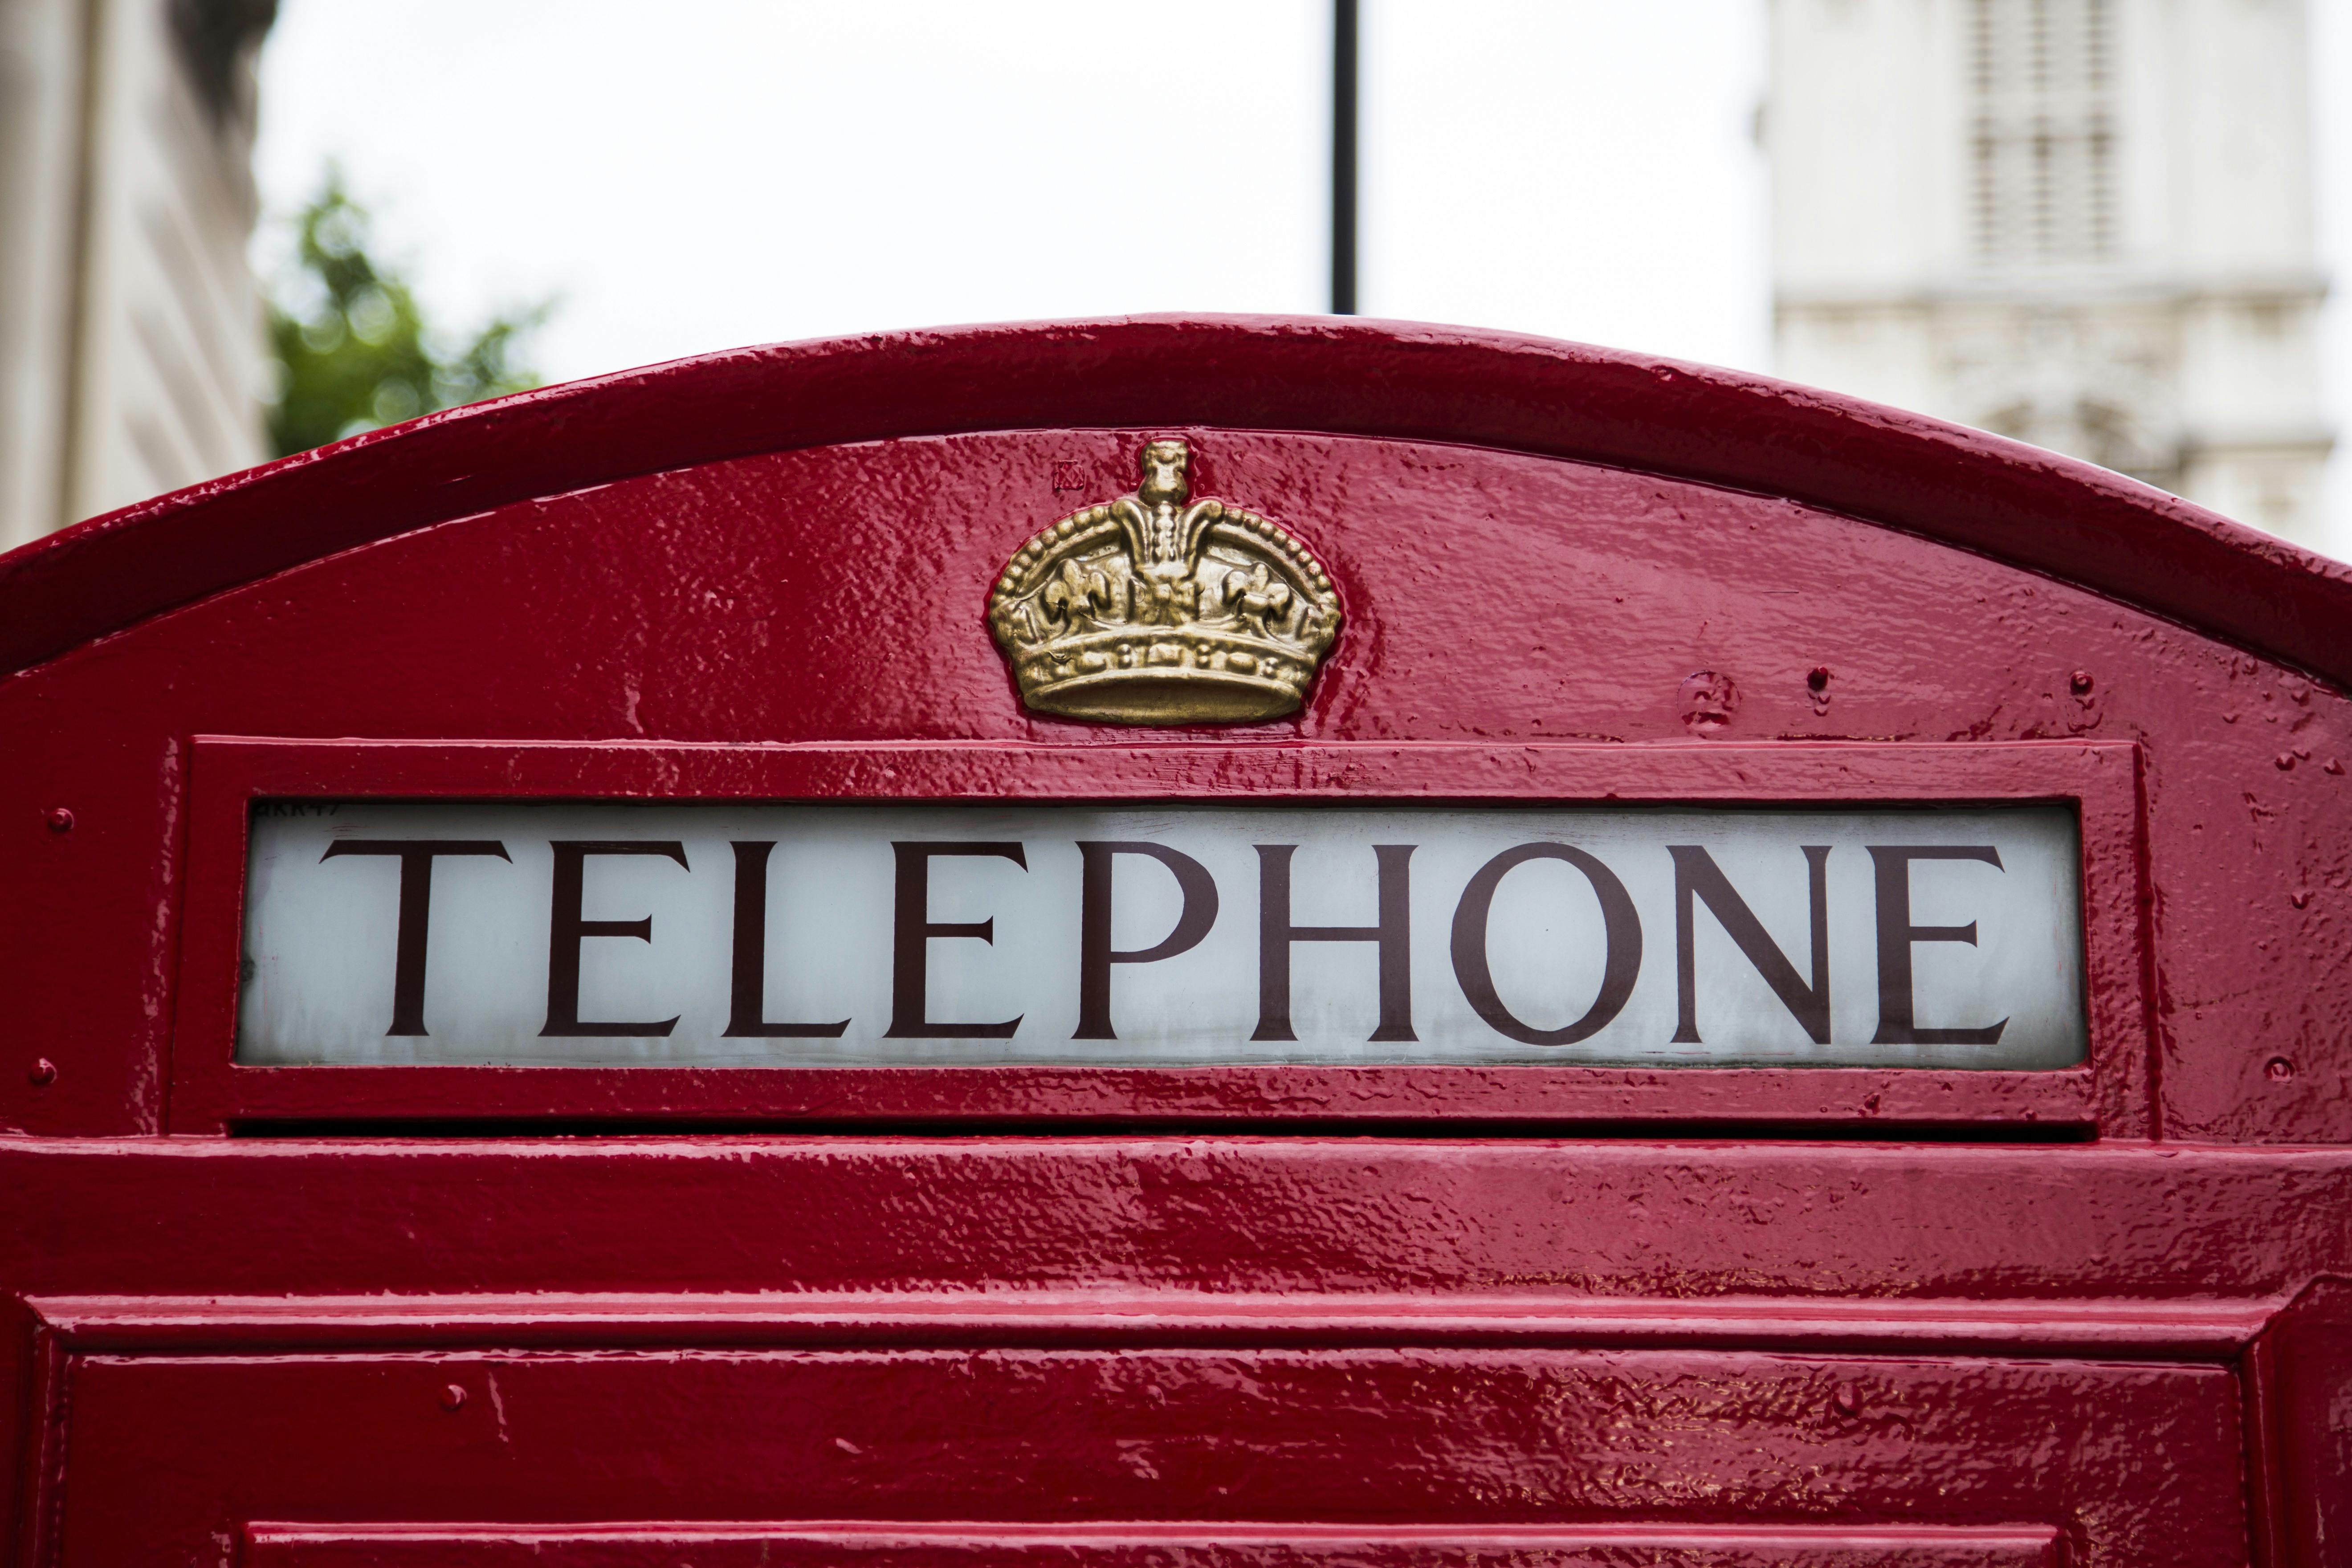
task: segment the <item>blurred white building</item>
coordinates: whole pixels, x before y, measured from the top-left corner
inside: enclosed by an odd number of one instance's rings
[[[2323,466],[2332,443],[2322,416],[2317,315],[2326,286],[2315,264],[2304,0],[1771,0],[1771,81],[1761,126],[1773,175],[1777,369],[1784,375],[2009,435],[2135,475],[2264,529],[2309,542],[2320,531]]]
[[[257,211],[251,173],[255,52],[275,13],[275,0],[0,0],[0,549],[21,543],[70,521],[262,460],[268,358],[246,246]]]

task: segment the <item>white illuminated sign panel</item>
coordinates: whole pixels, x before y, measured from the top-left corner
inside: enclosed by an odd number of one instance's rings
[[[2065,807],[1869,809],[843,805],[430,805],[266,801],[254,808],[236,1056],[243,1064],[859,1065],[1329,1063],[1591,1063],[2053,1068],[2082,1063],[2086,1048],[2077,828]]]

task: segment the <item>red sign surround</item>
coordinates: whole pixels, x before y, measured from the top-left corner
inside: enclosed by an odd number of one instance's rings
[[[2149,1123],[2146,1019],[2127,982],[2146,965],[2136,747],[2111,742],[1982,746],[1697,746],[1642,752],[1592,746],[1141,746],[1114,750],[960,745],[714,747],[282,741],[197,737],[170,1126],[192,1133],[273,1121],[694,1120],[1013,1125],[1066,1121],[1240,1127],[1363,1121],[1537,1127],[1624,1121],[1812,1128],[1965,1126],[2026,1136],[2139,1135]],[[256,800],[407,799],[1268,801],[1852,804],[2066,802],[2080,813],[2092,1047],[2086,1067],[2059,1071],[1559,1067],[828,1068],[250,1067],[233,1062],[247,826]]]

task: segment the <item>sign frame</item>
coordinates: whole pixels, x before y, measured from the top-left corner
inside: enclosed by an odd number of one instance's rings
[[[166,1125],[171,1133],[614,1126],[659,1131],[951,1127],[1067,1133],[1097,1127],[1612,1131],[1915,1137],[1949,1131],[1996,1139],[2152,1135],[2156,1060],[2145,994],[2151,970],[2139,747],[2128,742],[1505,744],[1250,742],[1044,745],[998,742],[710,743],[645,742],[321,740],[194,736]],[[1251,803],[1867,805],[2063,804],[2078,812],[2089,1051],[2083,1066],[2057,1070],[1481,1064],[909,1067],[247,1066],[234,1060],[249,823],[254,801],[297,798],[510,801]]]

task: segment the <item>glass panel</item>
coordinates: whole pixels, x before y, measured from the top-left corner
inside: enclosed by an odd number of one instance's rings
[[[431,805],[278,802],[255,807],[237,1055],[242,1063],[484,1063],[639,1065],[1108,1064],[1499,1062],[2060,1068],[2086,1057],[2078,835],[2070,807],[1875,809],[842,805]]]

